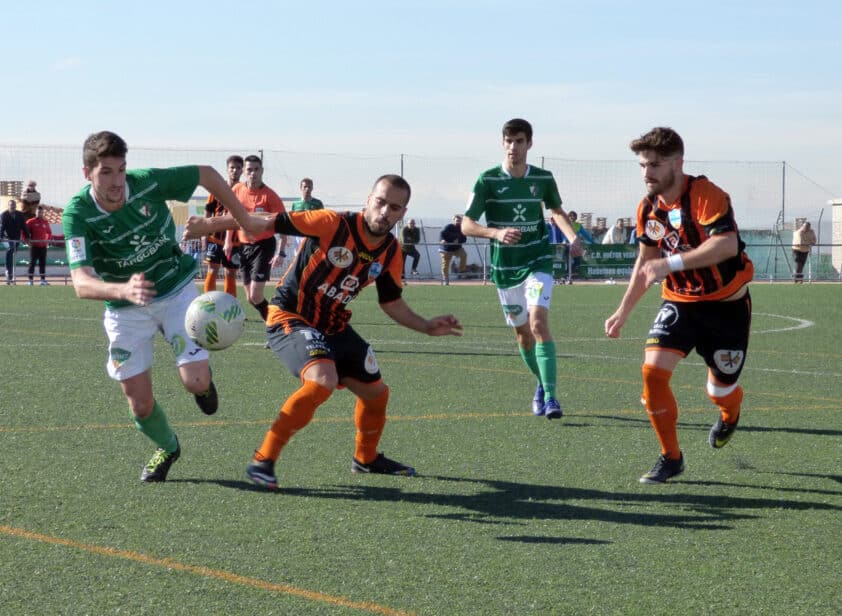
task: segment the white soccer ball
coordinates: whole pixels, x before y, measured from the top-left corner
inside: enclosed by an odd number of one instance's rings
[[[229,294],[219,291],[210,291],[199,296],[192,301],[185,315],[185,328],[189,337],[198,345],[208,350],[220,350],[228,347],[238,340],[244,330],[245,313],[242,307],[236,298]]]

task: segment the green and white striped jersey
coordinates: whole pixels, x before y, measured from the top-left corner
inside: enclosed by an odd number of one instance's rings
[[[544,207],[549,210],[561,207],[562,203],[556,182],[550,171],[529,165],[523,178],[514,178],[499,165],[482,173],[475,184],[465,215],[477,222],[485,215],[485,224],[491,228],[513,227],[519,229],[522,235],[518,243],[510,245],[501,243],[494,239],[490,240],[490,271],[492,280],[498,288],[508,288],[520,284],[533,272],[553,273],[553,252],[544,218]]]

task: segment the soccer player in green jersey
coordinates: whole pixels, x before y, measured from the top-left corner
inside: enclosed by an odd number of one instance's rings
[[[207,351],[196,345],[185,332],[184,319],[187,308],[198,293],[193,281],[197,271],[196,260],[181,251],[175,237],[175,226],[165,200],[187,201],[200,184],[227,206],[239,203],[226,182],[213,168],[206,166],[188,166],[165,169],[126,169],[127,144],[113,132],[104,131],[89,135],[83,147],[83,173],[90,184],[74,196],[64,210],[62,221],[71,276],[77,297],[105,301],[104,324],[109,343],[106,367],[109,376],[120,383],[138,429],[159,447],[141,473],[141,482],[164,482],[171,466],[181,454],[179,442],[153,392],[151,373],[156,332],[161,332],[172,348],[181,381],[205,414],[213,414],[218,408],[217,393],[211,377]]]
[[[550,419],[561,417],[563,413],[556,396],[556,348],[550,331],[548,317],[553,287],[553,255],[544,218],[544,207],[571,244],[571,251],[574,256],[582,252],[581,243],[564,209],[555,180],[549,171],[527,164],[527,154],[532,145],[532,127],[525,119],[511,119],[502,128],[502,140],[505,156],[503,163],[482,173],[475,184],[461,227],[466,236],[482,237],[490,240],[490,273],[497,290],[507,324],[514,328],[521,356],[538,381],[532,404],[532,414]],[[477,222],[484,214],[486,226]]]

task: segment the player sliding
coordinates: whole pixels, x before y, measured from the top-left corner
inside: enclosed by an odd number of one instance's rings
[[[719,418],[709,432],[709,444],[715,448],[722,448],[733,435],[739,420],[743,391],[738,382],[747,351],[751,316],[751,300],[747,287],[753,276],[753,265],[744,251],[745,245],[740,238],[729,195],[703,176],[688,176],[683,171],[684,146],[681,137],[672,129],[659,127],[632,141],[629,148],[637,155],[648,194],[638,205],[636,234],[640,247],[629,285],[618,308],[605,322],[605,335],[616,339],[631,311],[653,282],[661,279],[663,302],[646,338],[643,368],[643,401],[661,446],[661,453],[653,468],[639,479],[641,483],[663,483],[684,471],[684,460],[677,436],[677,404],[669,384],[675,366],[695,347],[708,366],[707,394],[720,411]]]
[[[251,215],[238,204],[228,208],[231,216],[210,219],[190,217],[185,230],[185,239],[239,226],[251,233],[271,232],[306,237],[294,261],[278,284],[266,319],[268,344],[276,356],[302,384],[286,401],[246,470],[247,477],[256,484],[274,490],[278,487],[274,466],[290,437],[310,422],[316,410],[341,385],[355,395],[356,440],[351,472],[414,476],[415,468],[390,459],[377,451],[385,425],[389,388],[383,381],[372,347],[349,326],[351,312],[345,307],[365,287],[375,283],[381,309],[401,326],[433,336],[461,335],[461,325],[453,315],[438,316],[428,320],[413,312],[402,297],[401,277],[402,263],[400,245],[390,231],[405,215],[411,192],[409,184],[399,175],[384,175],[376,180],[362,212],[338,213],[330,209],[276,214],[270,218]]]

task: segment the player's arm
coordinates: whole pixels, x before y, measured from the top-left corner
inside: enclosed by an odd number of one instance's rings
[[[404,327],[432,336],[454,335],[462,336],[462,326],[454,315],[445,315],[427,319],[414,312],[401,297],[388,303],[380,304],[381,309],[393,320]]]
[[[271,229],[273,224],[271,219],[267,222],[267,218],[250,214],[237,198],[222,176],[210,166],[198,165],[199,175],[199,183],[220,201],[240,227],[248,233],[257,234]],[[215,230],[220,231],[235,227],[224,227]]]
[[[645,276],[642,271],[646,264],[659,258],[660,250],[657,246],[649,246],[639,243],[639,252],[632,271],[629,284],[618,308],[604,323],[604,329],[607,336],[611,338],[619,338],[621,329],[635,306],[643,296],[649,287]]]
[[[570,245],[570,249],[573,256],[579,256],[583,252],[580,239],[567,214],[561,207],[557,207],[550,210],[551,217],[568,241]]]
[[[520,240],[521,234],[520,230],[512,227],[500,228],[493,228],[483,225],[464,215],[461,224],[461,231],[465,236],[492,239],[505,244],[515,244]]]
[[[641,269],[641,273],[649,283],[662,279],[672,272],[708,267],[722,262],[737,255],[739,248],[739,244],[736,232],[727,232],[709,237],[697,247],[687,251],[664,258],[649,259]]]
[[[113,283],[104,281],[96,276],[94,269],[89,266],[82,266],[71,270],[71,277],[77,297],[81,299],[89,299],[109,301],[128,301],[137,305],[147,305],[157,294],[152,281],[146,280],[143,273],[135,273],[126,283]]]

